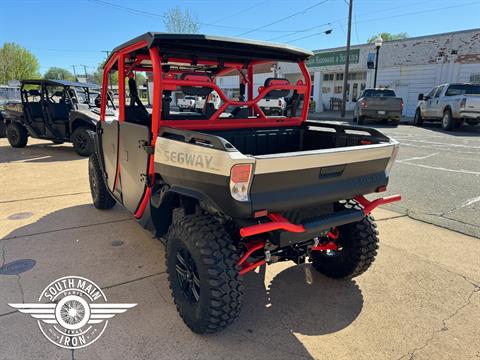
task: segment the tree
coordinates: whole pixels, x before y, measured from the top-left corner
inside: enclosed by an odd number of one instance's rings
[[[383,41],[388,41],[405,39],[409,37],[409,35],[405,32],[394,34],[386,32],[382,32],[382,33],[375,35],[371,37],[366,41],[369,43],[374,43],[375,39],[380,35],[382,37]]]
[[[103,80],[103,69],[105,62],[102,62],[98,64],[97,69],[92,75],[92,81],[97,84],[102,84]],[[112,83],[108,85],[117,85],[118,83],[118,71],[114,71],[109,78],[109,80]]]
[[[141,73],[137,72],[135,76],[135,79],[138,87],[139,86],[145,85],[144,84],[146,80],[146,77]]]
[[[8,81],[15,80],[21,80],[25,79],[38,78],[40,77],[39,70],[39,63],[37,59],[30,51],[15,43],[10,43],[6,42],[0,49],[0,83],[6,84]]]
[[[166,28],[167,32],[176,33],[198,33],[199,27],[199,23],[196,15],[192,14],[189,10],[182,10],[178,7],[166,10],[163,16],[164,24]]]
[[[50,67],[44,75],[44,79],[63,80],[75,81],[76,80],[73,74],[69,71],[65,69],[57,67]]]

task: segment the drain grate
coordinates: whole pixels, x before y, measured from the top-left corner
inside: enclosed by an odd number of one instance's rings
[[[0,269],[0,275],[17,275],[24,272],[31,270],[35,265],[36,261],[32,259],[19,259],[6,264],[2,267]]]

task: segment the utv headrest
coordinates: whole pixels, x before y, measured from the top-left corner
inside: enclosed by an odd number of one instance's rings
[[[267,88],[270,86],[286,85],[290,85],[290,83],[288,79],[282,78],[267,78],[264,83],[264,87]],[[273,90],[268,93],[265,97],[267,99],[277,99],[288,96],[290,92],[290,90],[283,90],[279,89],[277,90]]]
[[[205,97],[209,95],[213,90],[212,88],[208,87],[186,86],[181,87],[182,92],[186,95],[195,96]],[[181,75],[180,79],[183,80],[193,81],[197,82],[212,83],[212,80],[209,75],[201,73],[185,73]]]
[[[41,95],[39,90],[35,89],[30,89],[29,91],[28,89],[28,94],[31,96],[39,96]]]

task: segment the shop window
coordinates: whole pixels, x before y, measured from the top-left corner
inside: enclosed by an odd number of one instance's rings
[[[329,93],[331,92],[331,88],[329,87],[322,87],[322,93],[325,94]]]
[[[337,73],[336,76],[336,80],[338,81],[342,81],[344,76],[344,74],[342,73]]]
[[[339,94],[343,93],[343,86],[335,86],[334,88],[334,92],[335,94]]]
[[[470,76],[470,80],[469,82],[476,84],[480,84],[480,73],[472,73]]]

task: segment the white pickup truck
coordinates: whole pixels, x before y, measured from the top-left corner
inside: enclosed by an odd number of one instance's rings
[[[180,111],[188,110],[189,111],[194,112],[196,108],[196,98],[193,96],[186,96],[177,100],[177,105]]]
[[[417,106],[414,119],[414,125],[421,127],[424,121],[441,121],[442,125],[442,129],[449,131],[459,127],[465,122],[470,125],[475,125],[480,123],[480,85],[461,83],[454,83],[450,84],[445,84],[435,87],[428,95],[419,94]]]

